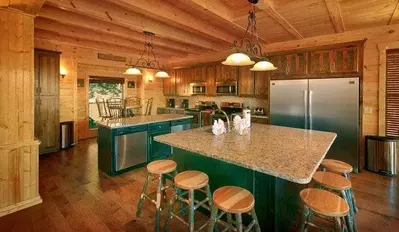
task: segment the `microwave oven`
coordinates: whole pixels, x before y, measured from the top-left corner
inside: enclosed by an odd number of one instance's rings
[[[205,95],[206,93],[206,83],[192,83],[190,84],[191,90],[191,95]]]
[[[216,85],[216,94],[219,95],[237,95],[237,82],[217,82]]]

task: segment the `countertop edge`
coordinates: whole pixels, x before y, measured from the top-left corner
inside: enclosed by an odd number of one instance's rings
[[[134,124],[127,125],[113,126],[106,125],[102,122],[95,122],[100,126],[105,127],[111,129],[116,129],[129,127],[136,126],[146,125],[150,124],[163,122],[174,121],[184,119],[190,119],[194,117],[190,115],[182,115],[182,117],[167,119],[154,120],[154,121],[138,123]]]

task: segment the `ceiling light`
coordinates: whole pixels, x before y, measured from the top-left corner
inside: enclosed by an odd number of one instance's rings
[[[249,56],[243,53],[235,53],[233,54],[228,56],[226,60],[222,62],[222,64],[232,66],[246,66],[254,64],[255,62],[251,60]]]
[[[277,69],[273,64],[268,61],[260,61],[256,63],[253,68],[249,69],[252,71],[272,71]]]
[[[127,69],[124,74],[127,75],[142,75],[141,71],[138,69],[134,67],[131,67]]]
[[[155,77],[162,78],[166,78],[170,77],[168,73],[164,71],[158,71],[155,75]]]
[[[153,39],[155,35],[154,33],[146,31],[143,31],[144,35],[146,36],[146,40],[144,44],[144,49],[142,53],[140,54],[140,58],[137,60],[135,65],[130,64],[133,62],[129,61],[131,63],[126,65],[131,67],[125,71],[125,75],[142,75],[141,71],[137,68],[151,69],[160,70],[162,70],[156,74],[160,73],[159,75],[155,75],[156,77],[165,78],[169,77],[168,73],[164,72],[165,68],[160,66],[159,62],[157,60],[154,52]]]
[[[248,19],[248,23],[244,37],[239,40],[235,40],[230,48],[235,52],[227,57],[226,60],[221,63],[225,65],[238,66],[245,66],[254,64],[255,62],[251,60],[251,57],[256,58],[263,61],[257,63],[251,70],[254,71],[268,71],[277,69],[274,65],[267,61],[266,54],[262,53],[262,49],[259,43],[259,38],[257,32],[256,24],[255,5],[259,0],[248,0],[249,3],[253,5],[249,12]],[[255,41],[252,37],[256,37]]]

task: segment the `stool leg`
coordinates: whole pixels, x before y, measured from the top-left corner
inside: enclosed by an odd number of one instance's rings
[[[228,226],[228,231],[231,232],[232,230],[232,224],[233,226],[232,218],[232,214],[231,213],[227,213],[227,221],[229,225]]]
[[[218,208],[214,205],[212,205],[211,212],[211,216],[208,229],[208,232],[213,232],[214,230],[215,225],[216,223],[218,211]]]
[[[251,211],[251,214],[254,221],[255,219],[255,226],[254,224],[255,230],[257,232],[261,232],[260,226],[259,223],[255,210],[255,209],[254,207]]]
[[[163,181],[162,180],[163,178],[161,174],[158,179],[158,183],[156,199],[156,220],[155,231],[158,232],[159,232],[160,225],[161,207],[162,195],[162,191]]]
[[[334,220],[334,228],[335,232],[343,232],[342,226],[342,222],[341,218],[337,217],[335,217]]]
[[[306,206],[304,206],[304,209],[303,209],[300,221],[299,230],[300,232],[304,232],[306,227],[307,227],[307,222],[310,211],[310,209]]]
[[[170,207],[168,211],[168,216],[167,216],[164,228],[164,231],[169,231],[169,225],[171,218],[172,220],[173,215],[172,215],[176,201],[177,197],[177,191],[175,188],[175,192],[173,194],[172,198],[170,202]]]
[[[194,191],[195,190],[191,189],[189,191],[189,222],[190,232],[194,232],[194,224],[195,226],[194,215],[195,211],[194,210],[195,201],[194,196]]]
[[[209,207],[211,210],[211,208],[213,204],[212,194],[210,188],[209,183],[206,187],[206,191],[207,197],[209,199],[208,201]]]
[[[352,187],[349,191],[349,195],[350,194],[352,199],[352,203],[354,207],[354,212],[357,213],[358,213],[358,210],[355,198],[353,191],[353,189]],[[346,179],[350,180],[350,178],[349,173],[345,173],[343,174]]]
[[[137,208],[136,216],[139,217],[141,216],[141,211],[144,200],[144,195],[148,194],[147,193],[147,190],[149,182],[150,182],[151,174],[149,173],[148,172],[146,180],[144,184],[140,198],[138,205],[138,210]]]
[[[237,231],[239,232],[243,232],[242,216],[241,213],[237,213],[239,214],[236,214],[237,227]]]
[[[349,228],[349,231],[354,232],[354,223],[353,225],[354,217],[354,211],[352,203],[350,197],[347,195],[345,190],[343,191],[341,191],[341,195],[344,200],[348,203],[349,207],[349,213],[344,219]]]

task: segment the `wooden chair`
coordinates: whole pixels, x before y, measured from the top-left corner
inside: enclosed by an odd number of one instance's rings
[[[324,231],[326,231],[326,229],[316,225],[312,222],[313,214],[316,214],[326,218],[332,218],[334,222],[334,227],[336,232],[342,232],[347,230],[346,224],[344,219],[349,213],[349,207],[346,201],[337,195],[328,191],[318,189],[308,188],[300,191],[300,197],[304,205],[304,209],[303,209],[299,227],[299,232],[307,231],[307,227],[310,226],[320,228]]]
[[[126,100],[125,101],[124,106],[125,107],[124,112],[124,116],[127,117],[132,117],[136,114],[138,113],[136,112],[142,108],[141,102],[141,98],[139,97],[128,97],[124,99]]]
[[[122,99],[118,98],[112,98],[107,100],[107,104],[110,114],[112,118],[121,118],[123,114],[124,105]]]
[[[160,231],[160,220],[162,208],[161,205],[163,199],[166,200],[166,194],[165,190],[171,187],[166,184],[167,175],[171,177],[176,176],[176,169],[177,165],[174,161],[170,160],[159,160],[151,162],[147,166],[148,174],[141,193],[136,215],[139,217],[141,216],[141,210],[145,199],[147,199],[154,203],[156,207],[156,218],[155,231],[158,232]],[[151,182],[157,185],[157,190],[153,193],[148,193],[148,186]],[[155,193],[155,200],[153,196]]]
[[[97,98],[96,100],[96,104],[98,108],[99,116],[100,116],[102,120],[111,118],[111,114],[110,114],[106,101],[103,99]]]
[[[348,193],[351,189],[351,182],[342,176],[334,173],[318,171],[313,175],[313,180],[315,187],[320,187],[338,194],[347,202],[350,208],[349,214],[345,217],[346,223],[349,227],[349,231],[354,232],[358,231],[357,227],[356,220],[355,210],[353,204],[353,200],[351,199],[352,195]]]
[[[195,223],[194,215],[195,211],[200,207],[202,207],[210,211],[210,207],[212,206],[212,197],[210,189],[208,182],[208,177],[205,173],[197,171],[184,171],[184,172],[177,174],[174,179],[175,192],[170,203],[171,205],[165,225],[165,231],[169,231],[169,223],[172,218],[176,218],[185,225],[189,227],[189,231],[192,232],[194,231],[194,221]],[[195,200],[195,190],[203,193],[207,196],[201,201]],[[185,214],[186,207],[189,209],[189,222],[186,222],[179,214]],[[196,231],[200,231],[208,225],[208,222],[206,222]],[[175,212],[175,205],[177,202],[181,202],[179,209]],[[188,194],[188,200],[184,196]],[[185,203],[188,206],[184,206]]]
[[[233,186],[226,186],[218,189],[214,192],[213,197],[213,204],[209,229],[208,227],[208,232],[213,232],[216,223],[219,223],[225,226],[228,231],[235,230],[233,231],[244,232],[244,227],[242,221],[242,214],[246,213],[252,216],[252,220],[250,224],[245,228],[245,232],[251,231],[254,227],[256,232],[260,232],[260,228],[254,207],[255,201],[253,195],[247,190],[239,187]],[[219,219],[227,212],[227,223]],[[233,221],[232,214],[234,214],[236,221]],[[222,210],[222,213],[218,215],[218,210]]]
[[[155,98],[151,98],[149,99],[148,99],[146,107],[145,115],[151,115],[153,100]]]
[[[337,173],[343,176],[350,181],[350,174],[353,170],[353,167],[349,164],[342,161],[331,159],[324,159],[321,164],[322,170]],[[355,213],[359,212],[358,211],[358,210],[355,198],[352,187],[348,193],[349,195],[350,193],[353,202],[351,203],[353,204]]]

